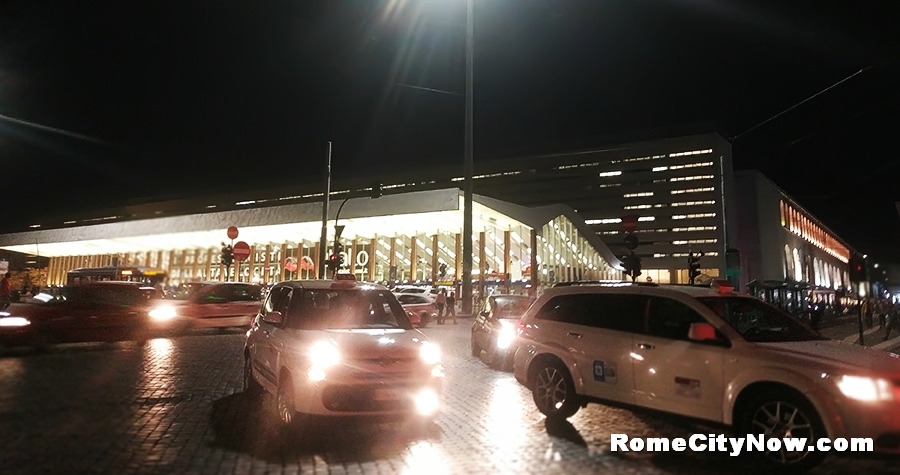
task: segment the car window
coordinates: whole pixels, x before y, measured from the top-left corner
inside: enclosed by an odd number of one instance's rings
[[[413,329],[408,317],[396,298],[389,291],[352,289],[304,289],[297,298],[292,299],[286,320],[288,327],[307,330],[396,328]]]
[[[530,305],[532,300],[527,297],[501,296],[503,297],[496,297],[492,299],[492,313],[495,318],[499,318],[518,317],[524,314]]]
[[[397,296],[398,301],[402,304],[406,304],[417,303],[417,301],[418,297],[413,295],[402,295],[402,294]]]
[[[278,311],[286,314],[286,308],[290,298],[291,287],[278,287],[271,291],[263,307],[262,312],[264,319],[267,314],[272,311]]]
[[[686,340],[692,323],[707,322],[704,318],[684,303],[670,298],[651,297],[647,323],[647,331],[649,335],[678,340]]]
[[[233,301],[256,301],[260,300],[261,293],[261,289],[259,286],[251,285],[228,285],[230,291],[228,296],[228,300]]]
[[[541,309],[535,317],[540,320],[548,320],[600,328],[638,333],[642,331],[644,315],[646,311],[647,297],[639,295],[621,294],[571,294],[552,297]]]
[[[789,314],[758,299],[743,297],[705,297],[697,299],[711,309],[750,342],[777,342],[823,340],[827,339],[819,334],[813,329]]]

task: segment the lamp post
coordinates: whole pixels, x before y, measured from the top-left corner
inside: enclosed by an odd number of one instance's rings
[[[318,279],[324,279],[325,275],[326,248],[327,246],[327,227],[329,204],[331,177],[331,166],[332,144],[329,140],[328,145],[325,179],[326,177],[325,190],[323,201],[323,207],[322,224],[320,237],[318,267]]]
[[[462,302],[462,314],[472,314],[472,303],[473,229],[473,80],[474,44],[474,0],[466,0],[466,77],[465,110],[464,173],[464,213],[463,236]]]

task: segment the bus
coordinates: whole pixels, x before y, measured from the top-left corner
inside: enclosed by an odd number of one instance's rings
[[[118,281],[135,282],[150,286],[155,286],[159,283],[164,283],[167,278],[167,274],[165,270],[145,267],[125,266],[104,266],[106,267],[83,268],[75,269],[68,272],[66,282],[67,285],[75,285],[81,283],[99,281]]]

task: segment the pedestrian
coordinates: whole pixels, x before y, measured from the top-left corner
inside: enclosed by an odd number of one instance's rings
[[[7,271],[0,280],[0,310],[4,310],[10,306],[11,302],[11,288],[10,275],[11,273]]]
[[[887,341],[892,333],[893,327],[897,325],[897,321],[900,316],[900,305],[896,304],[892,304],[890,307],[890,311],[887,317],[885,332],[884,341]]]
[[[448,296],[446,301],[447,303],[447,308],[449,313],[453,318],[453,324],[457,324],[456,314],[455,307],[456,297],[455,291],[451,291]]]
[[[439,324],[443,324],[444,320],[444,312],[447,301],[445,289],[441,289],[436,297],[435,303],[437,307],[438,312],[437,319]]]

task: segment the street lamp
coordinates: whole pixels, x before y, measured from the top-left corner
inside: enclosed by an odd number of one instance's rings
[[[474,38],[474,0],[466,0],[466,70],[465,115],[464,167],[464,214],[463,237],[462,302],[462,314],[472,314],[472,286],[473,248],[472,243],[473,235],[473,86]]]

